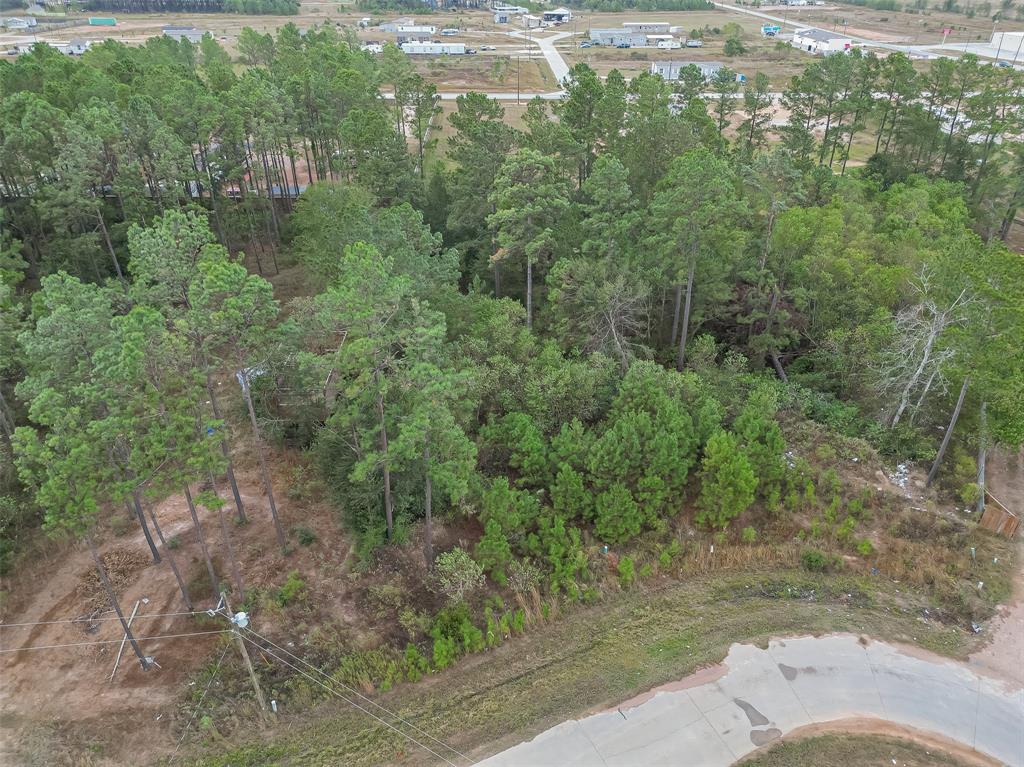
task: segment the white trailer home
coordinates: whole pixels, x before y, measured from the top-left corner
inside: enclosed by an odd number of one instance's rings
[[[416,42],[401,44],[401,50],[405,53],[411,55],[462,55],[466,53],[465,43]]]
[[[815,54],[826,55],[849,52],[853,46],[853,40],[848,37],[835,33],[814,29],[803,29],[795,31],[790,45],[796,48]]]

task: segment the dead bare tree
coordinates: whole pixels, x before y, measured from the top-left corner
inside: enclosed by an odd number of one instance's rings
[[[955,349],[944,344],[946,332],[952,327],[962,324],[966,318],[964,309],[970,301],[964,289],[947,306],[940,306],[932,296],[927,268],[920,273],[914,287],[920,299],[899,312],[896,317],[892,344],[881,357],[876,369],[877,388],[884,400],[895,399],[886,423],[893,429],[905,415],[912,421],[920,410],[929,394],[946,391],[947,383],[945,372],[955,355]]]

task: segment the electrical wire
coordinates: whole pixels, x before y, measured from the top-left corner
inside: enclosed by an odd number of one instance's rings
[[[315,677],[268,649],[260,646],[257,642],[239,633],[243,639],[261,651],[269,655],[347,703],[351,705],[400,735],[451,767],[459,767],[458,765],[427,746],[362,706],[346,697],[333,688],[328,686]]]
[[[110,644],[117,644],[123,642],[123,638],[118,639],[50,645],[44,646],[32,646],[10,649],[0,649],[0,653],[12,653],[35,650],[54,649]],[[230,629],[222,629],[218,630],[165,635],[143,636],[133,637],[137,641],[154,640],[215,634],[219,634],[231,631]]]
[[[358,697],[370,705],[390,716],[410,728],[467,761],[472,761],[469,757],[430,734],[364,695],[357,690],[334,678],[312,664],[247,627],[242,630],[250,633],[296,660],[332,682],[340,686],[350,693]]]
[[[201,707],[204,700],[211,687],[213,682],[216,678],[224,658],[231,645],[226,644],[211,676],[191,716],[178,741],[175,749],[170,758],[171,763],[174,760],[183,743],[192,724]]]
[[[117,616],[91,618],[83,616],[78,618],[46,621],[17,623],[6,623],[0,622],[0,629],[7,628],[76,623],[93,623],[101,621],[120,620]],[[162,613],[154,614],[136,614],[133,620],[145,619],[161,617],[184,616],[208,614],[206,611],[187,611],[183,612]]]

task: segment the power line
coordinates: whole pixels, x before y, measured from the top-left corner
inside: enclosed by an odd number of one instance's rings
[[[202,705],[202,704],[218,673],[224,658],[230,646],[230,642],[225,646],[207,685],[202,694],[181,736],[178,741],[175,749],[171,756],[170,761],[173,761],[181,747],[186,736],[192,724]]]
[[[238,634],[246,641],[321,687],[350,705],[351,705],[400,735],[451,767],[459,767],[455,763],[434,751],[427,746],[362,706],[346,697],[333,688],[326,685],[318,679],[270,650],[262,647],[253,640]]]
[[[44,646],[30,646],[12,649],[0,649],[0,653],[13,653],[34,650],[55,649],[88,646],[120,643],[123,639],[119,639],[50,645]],[[144,636],[136,637],[136,641],[165,639],[224,633],[230,631],[230,629],[215,630],[187,633],[164,635]]]
[[[117,620],[121,620],[116,616],[91,618],[83,616],[78,618],[47,621],[16,623],[6,623],[0,622],[0,629],[7,628],[76,623],[93,623],[102,621]],[[205,611],[186,611],[184,612],[179,612],[136,615],[136,619],[192,615],[209,614]]]
[[[330,676],[312,664],[254,631],[246,626],[245,630],[254,635],[331,681],[341,686],[348,692],[357,696],[364,701],[390,716],[446,749],[468,761],[472,761],[469,757],[423,730],[417,726],[362,694],[357,690]]]

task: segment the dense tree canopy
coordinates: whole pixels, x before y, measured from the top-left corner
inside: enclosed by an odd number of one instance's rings
[[[278,543],[287,550],[271,468],[273,447],[309,449],[363,556],[423,529],[426,567],[434,564],[432,520],[466,516],[478,539],[467,549],[496,583],[539,569],[545,590],[582,595],[595,545],[623,545],[687,514],[699,526],[722,529],[752,508],[783,509],[796,481],[777,414],[788,409],[869,440],[890,456],[931,460],[959,390],[966,401],[956,439],[970,448],[1023,441],[1024,265],[1003,243],[1022,201],[1021,74],[973,59],[937,60],[921,73],[899,54],[834,56],[814,61],[785,90],[786,123],[776,128],[768,78],[755,75],[740,97],[734,79],[718,78],[706,103],[691,76],[677,88],[652,75],[599,77],[583,64],[573,68],[560,104],[531,103],[521,131],[506,124],[501,104],[475,92],[457,98],[444,164],[424,165],[438,95],[396,48],[375,60],[333,29],[287,26],[273,36],[246,30],[239,39],[240,67],[211,37],[198,46],[159,39],[135,49],[108,41],[74,61],[42,46],[1,67],[0,184],[5,202],[0,258],[0,421],[3,494],[34,499],[50,528],[86,535],[110,509],[127,503],[161,557],[142,510],[149,500],[185,487],[197,529],[196,503],[223,517],[217,482],[226,476],[240,520],[247,517],[232,469],[241,442],[253,450]],[[190,482],[213,488],[193,499]]]

